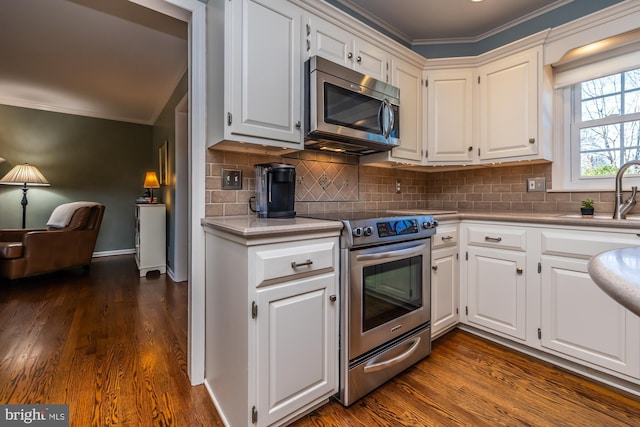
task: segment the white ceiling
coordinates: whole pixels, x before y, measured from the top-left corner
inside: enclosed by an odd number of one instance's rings
[[[124,0],[0,0],[0,50],[2,57],[0,64],[0,104],[11,105],[146,124],[153,124],[187,68],[187,27],[185,23]]]
[[[467,0],[336,0],[380,26],[401,39],[411,44],[448,41],[473,42],[563,5],[574,0],[486,0],[475,2]]]
[[[152,125],[187,68],[187,24],[125,0],[0,0],[0,50],[2,57],[0,64],[0,104],[12,105]],[[466,0],[337,0],[412,44],[436,39],[473,41],[571,1],[567,0],[486,0],[477,3]]]

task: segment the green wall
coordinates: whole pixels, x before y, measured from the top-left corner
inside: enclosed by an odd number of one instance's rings
[[[0,163],[0,177],[5,175],[15,164],[28,163],[36,165],[50,183],[51,187],[32,187],[28,192],[26,228],[44,227],[52,211],[57,205],[72,201],[96,201],[107,205],[96,248],[96,252],[107,251],[129,250],[134,248],[134,209],[136,197],[143,195],[144,171],[157,169],[157,159],[152,159],[153,128],[149,126],[52,112],[0,105],[0,157],[6,158],[6,162]],[[21,228],[21,191],[19,186],[0,185],[0,228]]]

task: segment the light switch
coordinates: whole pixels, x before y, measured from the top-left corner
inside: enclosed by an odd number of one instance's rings
[[[222,189],[237,190],[242,189],[242,170],[236,170],[222,169]]]

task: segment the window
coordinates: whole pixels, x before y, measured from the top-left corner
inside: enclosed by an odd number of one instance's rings
[[[628,161],[640,159],[640,68],[623,72],[578,83],[572,86],[571,155],[571,168],[574,179],[585,180],[614,176],[622,165]],[[640,175],[640,168],[629,168],[626,173]]]

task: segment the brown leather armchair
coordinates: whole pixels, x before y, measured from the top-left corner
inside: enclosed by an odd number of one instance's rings
[[[67,225],[61,228],[0,230],[0,276],[9,279],[14,279],[46,273],[68,268],[81,266],[86,267],[90,265],[97,238],[104,213],[105,205],[95,204],[91,206],[81,206],[73,212]]]

